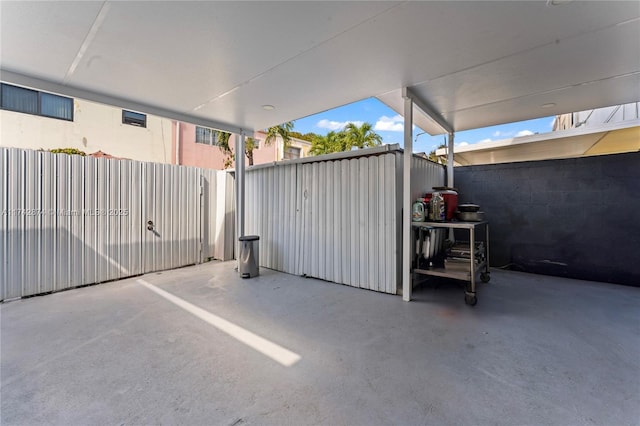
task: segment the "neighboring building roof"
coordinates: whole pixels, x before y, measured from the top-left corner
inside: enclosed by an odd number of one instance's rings
[[[455,146],[454,151],[454,164],[461,165],[490,164],[579,157],[640,151],[640,119],[588,127],[581,127],[490,142],[464,146]],[[443,148],[436,151],[437,156],[446,156],[447,149]]]

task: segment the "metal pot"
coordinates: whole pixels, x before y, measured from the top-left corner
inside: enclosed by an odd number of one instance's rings
[[[484,212],[477,211],[473,212],[458,211],[456,214],[458,220],[466,222],[479,222],[484,220]]]

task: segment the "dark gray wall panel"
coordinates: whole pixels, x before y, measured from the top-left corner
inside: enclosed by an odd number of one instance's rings
[[[480,204],[491,224],[491,266],[511,265],[513,269],[536,273],[640,286],[640,152],[614,155],[572,159],[461,167],[455,169],[455,186],[459,189],[461,202],[474,202]]]

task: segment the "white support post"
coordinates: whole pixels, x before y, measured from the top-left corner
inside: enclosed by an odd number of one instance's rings
[[[449,131],[448,136],[448,143],[447,166],[447,187],[454,187],[454,133]]]
[[[236,248],[236,259],[238,263],[238,271],[239,269],[239,246],[240,248],[238,238],[244,236],[245,214],[245,163],[244,159],[245,145],[245,136],[243,131],[239,135],[235,135],[235,162],[236,196],[236,225],[237,237],[235,242]]]
[[[447,167],[447,186],[453,189],[454,185],[454,132],[450,131],[448,134],[448,144]],[[455,233],[454,229],[450,228],[448,233],[448,237],[450,241],[455,241]]]
[[[403,189],[402,232],[402,279],[403,287],[402,296],[404,301],[410,301],[412,292],[411,255],[411,174],[412,154],[413,102],[409,96],[404,96],[404,145],[403,168]]]

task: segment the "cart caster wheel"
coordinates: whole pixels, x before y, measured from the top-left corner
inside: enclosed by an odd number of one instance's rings
[[[465,294],[465,302],[467,305],[474,306],[477,304],[477,298],[475,295],[471,295]]]
[[[480,276],[482,282],[485,283],[489,282],[490,280],[490,274],[485,272],[482,272]]]

